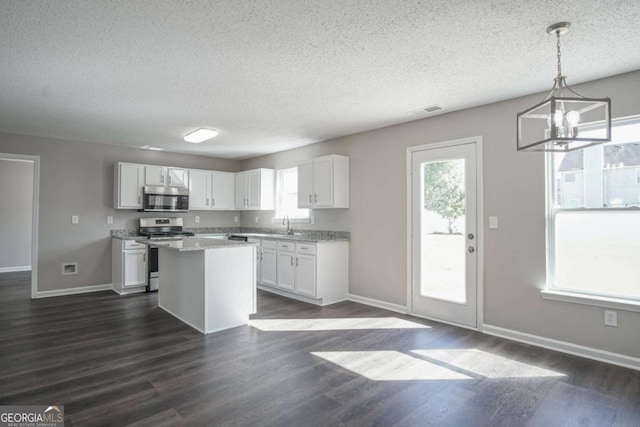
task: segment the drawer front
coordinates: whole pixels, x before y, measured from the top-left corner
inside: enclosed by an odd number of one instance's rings
[[[296,243],[296,252],[298,253],[314,255],[316,254],[316,245],[314,244],[302,243]]]
[[[145,244],[141,243],[131,240],[126,240],[124,245],[124,249],[143,249],[147,247]]]
[[[296,243],[287,241],[288,242],[278,241],[277,243],[277,247],[278,251],[287,252],[294,252],[295,250],[295,244]]]
[[[273,240],[268,240],[264,239],[266,240],[262,240],[261,245],[264,248],[273,249],[277,249],[277,241]]]

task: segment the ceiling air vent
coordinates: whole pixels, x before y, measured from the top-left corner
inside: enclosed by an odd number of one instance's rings
[[[437,111],[442,110],[442,108],[436,105],[431,106],[411,111],[408,113],[409,115],[418,116],[426,115]]]
[[[436,105],[435,105],[428,107],[424,108],[424,112],[425,111],[428,113],[430,113],[441,110],[442,108]]]

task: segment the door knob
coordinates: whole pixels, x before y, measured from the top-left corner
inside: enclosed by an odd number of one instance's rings
[[[473,240],[475,236],[473,235],[475,234],[469,233],[467,237],[468,237],[469,240]]]
[[[475,252],[475,248],[471,246],[469,246],[467,250],[467,252],[471,254]]]

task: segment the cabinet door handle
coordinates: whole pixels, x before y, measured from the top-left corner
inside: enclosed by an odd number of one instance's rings
[[[138,196],[138,204],[141,204],[141,196]]]
[[[206,205],[209,206],[209,200],[207,197],[206,201]]]
[[[212,206],[215,206],[215,198],[212,198]]]
[[[143,262],[147,263],[146,262],[146,253],[144,253],[143,256]]]
[[[317,194],[315,194],[315,203],[317,203]]]
[[[297,256],[296,258],[296,265],[295,263],[296,267],[299,265],[299,261]]]
[[[169,174],[168,179],[168,184],[171,185],[171,177]]]
[[[293,256],[289,257],[291,258],[291,266],[293,266],[294,265]]]
[[[312,203],[312,196],[313,195],[309,194],[309,203]]]
[[[160,178],[160,182],[163,183],[164,183],[164,172],[161,171]]]

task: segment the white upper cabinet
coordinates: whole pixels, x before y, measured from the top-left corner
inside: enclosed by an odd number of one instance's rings
[[[335,155],[329,155],[302,162],[298,164],[298,206],[302,208],[349,208],[349,158],[345,156]]]
[[[188,174],[186,169],[158,166],[147,165],[145,168],[145,186],[163,186],[184,188],[188,188]]]
[[[275,205],[274,191],[275,189],[275,171],[271,169],[264,169],[262,168],[236,173],[235,180],[236,208],[243,210],[273,210]]]
[[[176,168],[168,168],[168,180],[167,184],[169,187],[188,188],[188,172],[186,169]]]
[[[114,184],[115,192],[114,209],[142,209],[142,189],[144,185],[144,165],[124,163],[116,163],[114,170]]]
[[[228,210],[235,210],[235,173],[213,171],[211,174],[211,209]]]
[[[211,186],[211,172],[202,170],[189,170],[189,210],[210,210]]]
[[[189,170],[189,196],[190,210],[235,210],[235,205],[234,197],[235,179],[235,173],[201,170]]]

